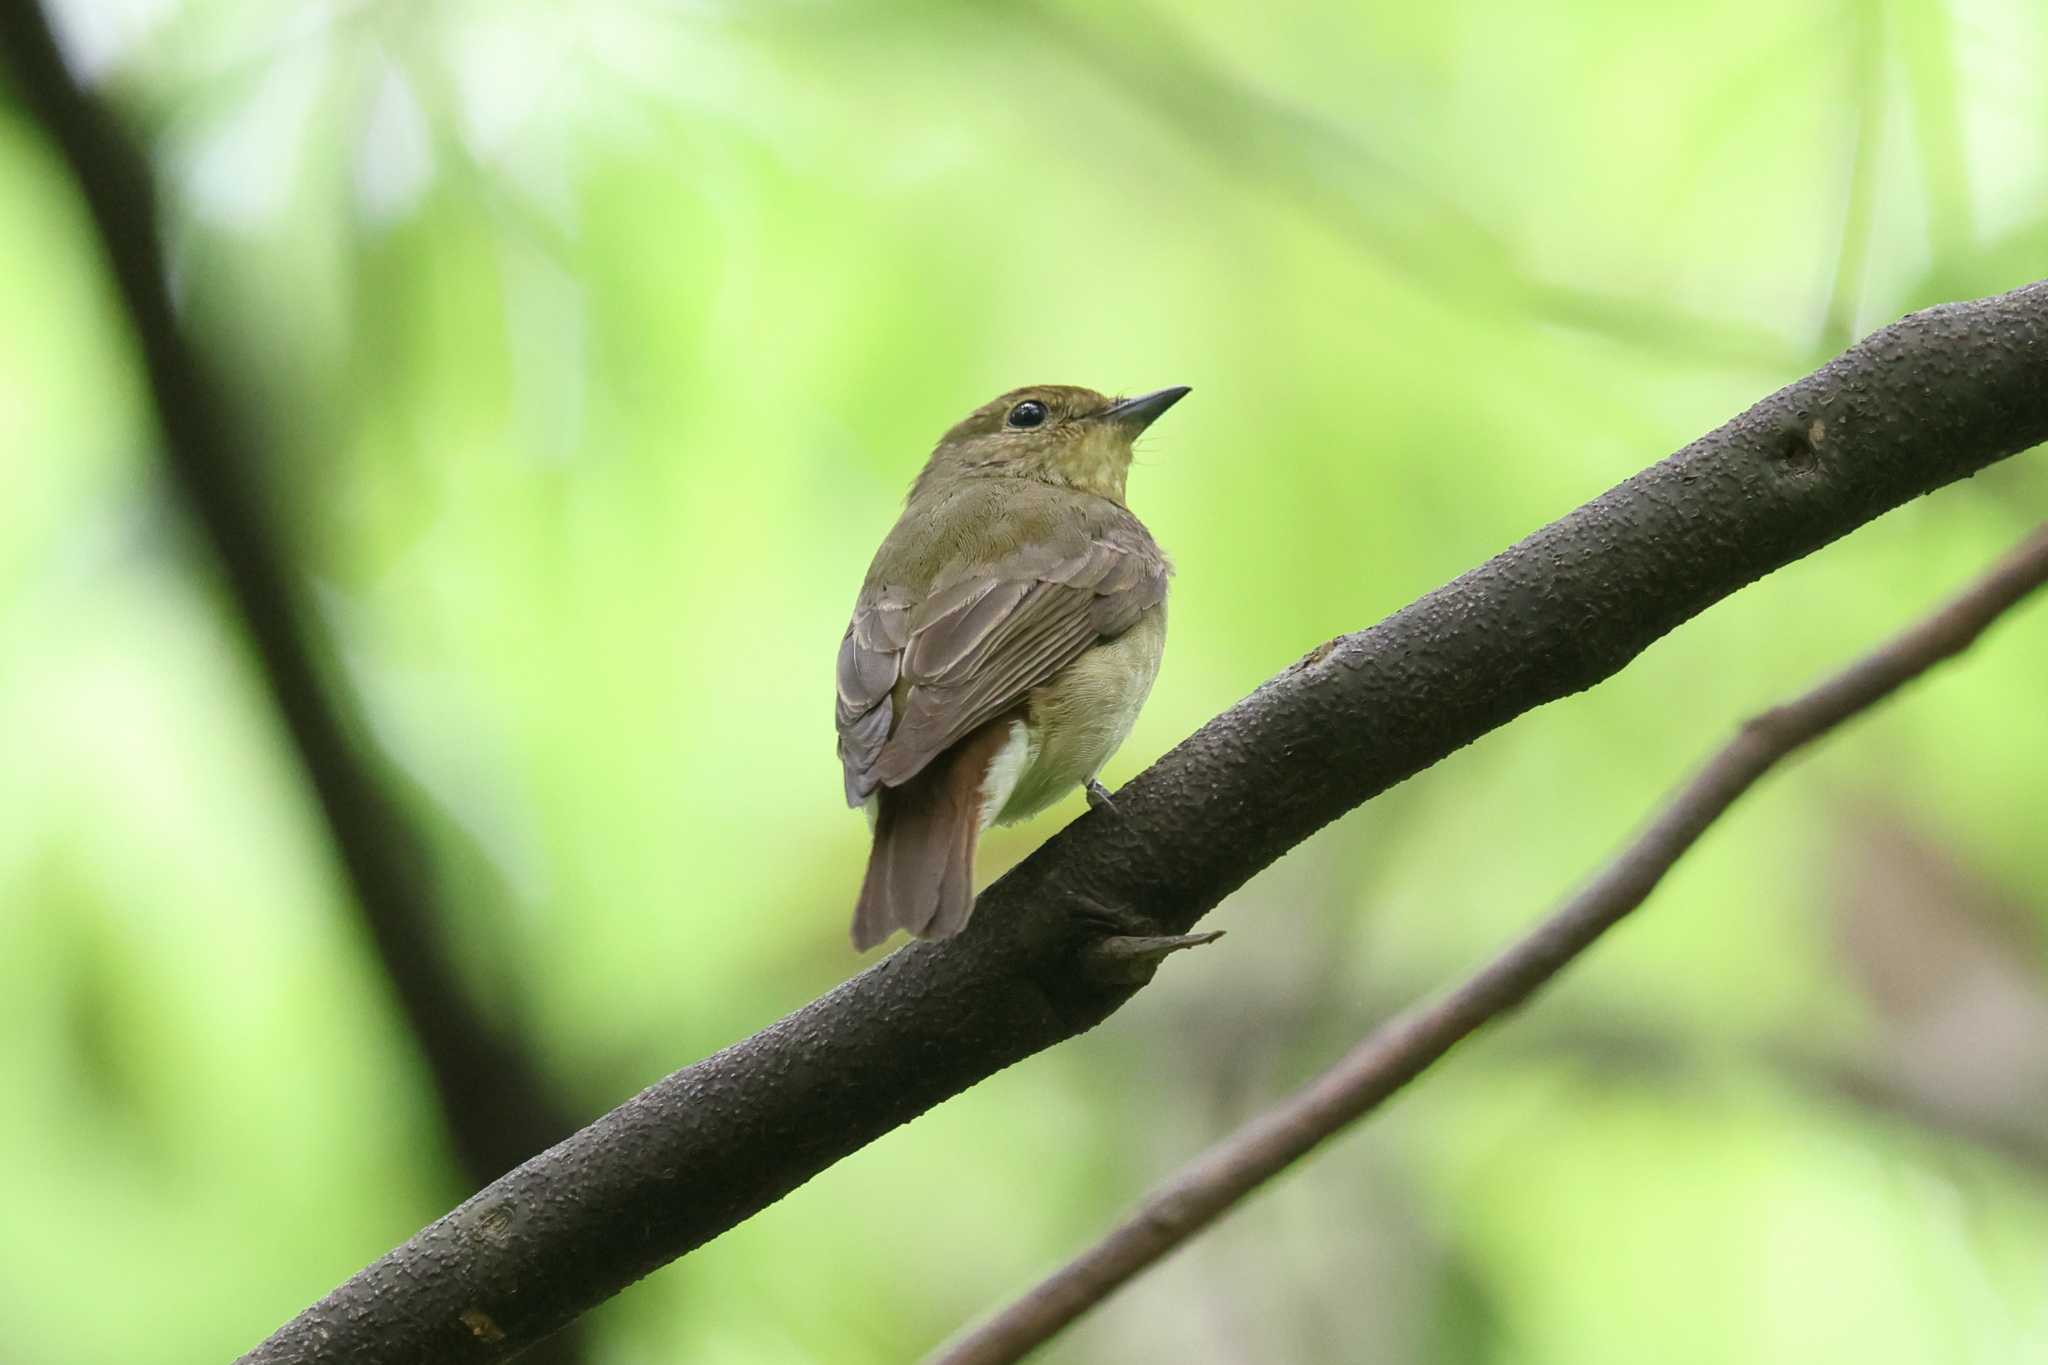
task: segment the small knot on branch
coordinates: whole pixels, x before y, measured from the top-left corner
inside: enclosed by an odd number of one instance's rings
[[[460,1313],[460,1319],[476,1340],[490,1344],[506,1341],[506,1333],[489,1314],[478,1308],[469,1308]]]
[[[1801,412],[1780,421],[1766,448],[1766,457],[1779,472],[1800,475],[1816,471],[1819,464],[1819,452],[1828,430],[1825,420]]]

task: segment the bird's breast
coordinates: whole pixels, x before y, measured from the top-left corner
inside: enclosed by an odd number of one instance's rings
[[[1165,607],[1162,601],[1122,635],[1093,646],[1028,695],[1022,717],[1012,723],[1011,736],[990,766],[984,785],[983,823],[1010,823],[1040,811],[1095,775],[1129,734],[1158,674],[1165,636]]]

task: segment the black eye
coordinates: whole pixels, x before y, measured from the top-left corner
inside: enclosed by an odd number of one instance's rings
[[[1026,400],[1015,405],[1008,414],[1007,423],[1012,428],[1034,428],[1043,424],[1048,416],[1046,405],[1036,400]]]

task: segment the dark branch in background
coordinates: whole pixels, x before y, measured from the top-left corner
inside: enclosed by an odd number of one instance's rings
[[[573,1129],[571,1118],[554,1105],[540,1067],[513,1036],[494,1027],[473,1006],[436,920],[432,861],[370,759],[363,725],[308,621],[289,561],[261,506],[254,475],[260,465],[182,333],[162,274],[162,247],[149,167],[109,114],[84,95],[70,77],[36,5],[12,2],[0,14],[0,28],[19,91],[61,151],[86,202],[133,329],[161,427],[166,462],[222,572],[227,600],[245,624],[260,670],[326,822],[334,848],[405,1017],[421,1047],[460,1161],[474,1184],[483,1185]]]
[[[2042,527],[1977,584],[1929,617],[1798,699],[1755,717],[1686,784],[1640,836],[1582,890],[1484,968],[1452,991],[1391,1019],[1308,1085],[1246,1125],[1161,1184],[1103,1239],[931,1358],[938,1365],[1004,1365],[1022,1358],[1316,1147],[1372,1111],[1478,1028],[1515,1008],[1648,898],[1660,880],[1724,812],[1779,761],[1886,698],[1901,686],[1968,647],[1998,617],[2048,580],[2048,526]]]
[[[1766,1052],[1765,1059],[1786,1081],[1803,1085],[1811,1093],[1851,1103],[1898,1126],[1947,1143],[1967,1143],[2010,1164],[2036,1182],[2048,1182],[2048,1129],[2030,1095],[2017,1091],[2010,1112],[1988,1113],[1958,1104],[1912,1078],[1870,1065],[1850,1065],[1800,1046],[1784,1045]]]
[[[666,1079],[499,1181],[350,1280],[254,1351],[249,1361],[479,1361],[504,1359],[641,1276],[725,1231],[860,1146],[1003,1067],[1094,1026],[1135,989],[1105,984],[1091,952],[1104,906],[1124,916],[1123,937],[1179,935],[1256,872],[1335,817],[1525,711],[1609,677],[1658,637],[1736,589],[1908,500],[2048,438],[2048,282],[1990,299],[1929,309],[1893,325],[1712,433],[1370,629],[1327,643],[1192,736],[1117,794],[1116,810],[1081,817],[984,893],[968,930],[956,941],[908,947],[764,1031]]]
[[[656,1086],[508,1175],[359,1274],[254,1351],[249,1360],[458,1361],[507,1359],[644,1274],[733,1226],[847,1153],[1002,1067],[1095,1025],[1132,994],[1130,961],[1098,952],[1102,907],[1124,915],[1122,938],[1169,939],[1322,824],[1521,713],[1610,676],[1659,636],[1737,588],[1912,498],[2048,437],[2048,284],[1915,315],[1373,629],[1328,643],[1203,729],[1119,793],[1116,813],[1084,816],[990,890],[962,939],[899,952],[793,1016]],[[524,1062],[477,1019],[443,1014],[456,973],[421,915],[425,857],[335,716],[287,569],[245,476],[257,467],[180,334],[163,279],[148,168],[115,127],[70,81],[32,5],[10,5],[1,28],[24,94],[74,170],[132,318],[170,462],[218,556],[357,896],[476,1165],[528,1151],[548,1122],[497,1107],[527,1089]]]
[[[1616,1090],[1626,1087],[1694,1090],[1709,1076],[1738,1071],[1772,1080],[1789,1095],[1806,1103],[1822,1102],[1837,1110],[1853,1109],[1906,1137],[1926,1140],[1930,1149],[1952,1155],[1967,1148],[1997,1159],[2036,1184],[2048,1184],[2048,1112],[2042,1111],[2039,1082],[2008,1064],[1994,1074],[2004,1087],[1989,1103],[1978,1094],[1956,1094],[1945,1073],[1913,1067],[1895,1055],[1851,1056],[1794,1033],[1762,1038],[1741,1049],[1710,1048],[1649,1018],[1604,1015],[1599,1019],[1577,1018],[1547,1023],[1529,1021],[1493,1047],[1491,1063],[1506,1074],[1529,1065],[1571,1068],[1580,1083]],[[1964,1067],[1982,1062],[1974,1035],[1960,1042],[1954,1055]]]
[[[1647,1020],[1623,1019],[1590,1026],[1581,1021],[1522,1042],[1510,1060],[1538,1060],[1577,1066],[1587,1082],[1609,1086],[1691,1085],[1713,1070],[1738,1067],[1773,1080],[1798,1098],[1852,1108],[1904,1135],[1926,1140],[1936,1150],[1952,1153],[1967,1147],[2000,1160],[2036,1184],[2048,1184],[2048,1116],[2022,1076],[2006,1102],[1992,1107],[1963,1102],[1895,1060],[1848,1058],[1798,1037],[1769,1038],[1739,1052],[1710,1051]]]
[[[642,1275],[748,1217],[835,1160],[998,1069],[1099,1023],[1135,989],[1091,964],[1102,906],[1123,913],[1127,938],[1179,935],[1253,874],[1331,819],[1524,711],[1609,677],[1656,638],[1735,589],[1912,498],[2048,437],[2048,284],[1915,315],[1373,629],[1331,642],[1200,731],[1119,793],[1116,813],[1085,815],[988,891],[961,939],[901,951],[790,1018],[663,1082],[511,1173],[364,1271],[256,1350],[253,1360],[454,1361],[506,1359]],[[161,277],[145,166],[62,74],[45,30],[18,4],[5,30],[27,92],[75,168],[135,322],[170,455],[211,532],[315,785],[365,909],[402,904],[418,889],[418,854],[325,709],[312,652],[299,634],[281,563],[239,473],[253,467],[179,335]],[[436,963],[441,946],[428,938],[395,957]]]

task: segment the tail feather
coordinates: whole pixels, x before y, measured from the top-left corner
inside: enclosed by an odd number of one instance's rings
[[[973,857],[981,826],[982,787],[990,764],[1009,736],[1008,719],[984,727],[951,748],[903,786],[879,790],[871,851],[853,918],[851,936],[855,949],[862,952],[882,942],[899,927],[920,938],[947,938],[961,931],[973,907]]]

